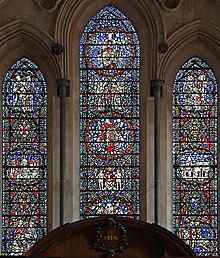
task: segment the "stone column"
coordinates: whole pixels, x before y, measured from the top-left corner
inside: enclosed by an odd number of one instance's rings
[[[65,190],[66,170],[66,97],[69,97],[69,86],[70,80],[65,78],[60,78],[56,80],[56,82],[58,89],[58,95],[60,98],[60,225],[64,224],[65,222]]]
[[[150,82],[151,86],[151,94],[154,98],[154,203],[155,211],[154,209],[155,222],[156,224],[160,224],[160,99],[162,95],[162,87],[164,84],[164,80],[157,78],[156,79],[152,79]]]

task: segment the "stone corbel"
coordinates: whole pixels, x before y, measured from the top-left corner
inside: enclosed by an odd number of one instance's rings
[[[158,0],[158,1],[160,4],[163,10],[164,9],[166,11],[175,11],[180,7],[184,0]]]
[[[58,5],[64,0],[35,0],[38,4],[41,9],[48,12],[49,13],[55,12],[54,11],[57,9]]]

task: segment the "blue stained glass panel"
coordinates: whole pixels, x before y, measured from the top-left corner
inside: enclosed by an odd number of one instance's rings
[[[207,256],[218,255],[218,236],[217,229],[218,225],[217,218],[218,189],[217,182],[218,178],[217,163],[217,149],[218,137],[217,133],[218,125],[218,109],[217,82],[214,74],[209,65],[200,58],[195,56],[187,61],[178,71],[174,81],[173,90],[173,224],[174,232],[188,244],[198,255]]]
[[[46,234],[47,222],[46,216],[47,212],[47,182],[46,178],[47,152],[46,132],[47,122],[47,103],[46,84],[42,73],[38,67],[30,60],[24,57],[16,62],[7,72],[4,78],[2,89],[2,108],[3,144],[2,164],[3,168],[2,175],[2,256],[15,255],[23,255],[40,239]]]
[[[81,218],[85,218],[109,214],[113,214],[126,217],[139,218],[139,129],[140,125],[139,120],[139,78],[140,56],[140,47],[138,37],[135,28],[129,19],[119,10],[112,5],[108,5],[96,13],[87,24],[82,35],[80,43],[80,122],[80,134],[81,148],[80,152],[81,164],[81,180],[80,184],[81,194],[81,206],[80,208]]]

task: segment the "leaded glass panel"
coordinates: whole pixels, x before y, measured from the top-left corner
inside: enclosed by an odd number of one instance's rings
[[[81,171],[81,194],[80,207],[81,218],[85,218],[108,214],[114,214],[127,217],[139,218],[139,82],[140,48],[137,34],[130,20],[120,11],[112,5],[108,5],[95,14],[85,28],[80,43],[80,109]]]
[[[32,245],[46,234],[47,221],[46,220],[47,201],[46,184],[47,147],[46,136],[47,97],[46,90],[46,84],[42,73],[36,65],[27,58],[23,57],[14,64],[7,72],[4,78],[2,89],[2,124],[3,128],[2,132],[3,136],[2,141],[3,146],[2,163],[2,255],[23,255]]]
[[[217,82],[213,72],[208,64],[198,57],[193,57],[186,62],[180,69],[175,78],[173,89],[173,215],[173,225],[175,233],[187,243],[199,255],[217,255],[217,240],[218,236],[217,231],[217,143],[218,138],[217,134],[218,124],[217,118],[218,110]]]

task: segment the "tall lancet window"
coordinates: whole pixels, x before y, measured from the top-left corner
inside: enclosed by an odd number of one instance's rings
[[[47,105],[46,84],[42,73],[36,65],[27,58],[23,57],[14,64],[10,68],[5,75],[2,88],[2,123],[3,127],[2,136],[2,189],[2,255],[24,255],[27,250],[37,241],[46,234],[46,211],[47,207],[46,184],[46,169],[47,157],[46,134],[46,111]]]
[[[81,121],[80,126],[81,138],[81,206],[80,208],[81,218],[85,218],[110,214],[139,219],[139,83],[140,49],[138,37],[135,28],[129,19],[120,11],[112,5],[108,5],[96,13],[91,19],[85,28],[80,43],[80,78],[81,82],[80,89],[81,111],[80,115]]]
[[[180,69],[175,78],[173,89],[173,199],[173,212],[174,214],[173,225],[175,233],[189,244],[196,253],[200,255],[217,255],[217,189],[217,145],[218,139],[217,134],[218,98],[217,93],[218,87],[215,75],[208,64],[198,57],[193,57],[186,62]]]

